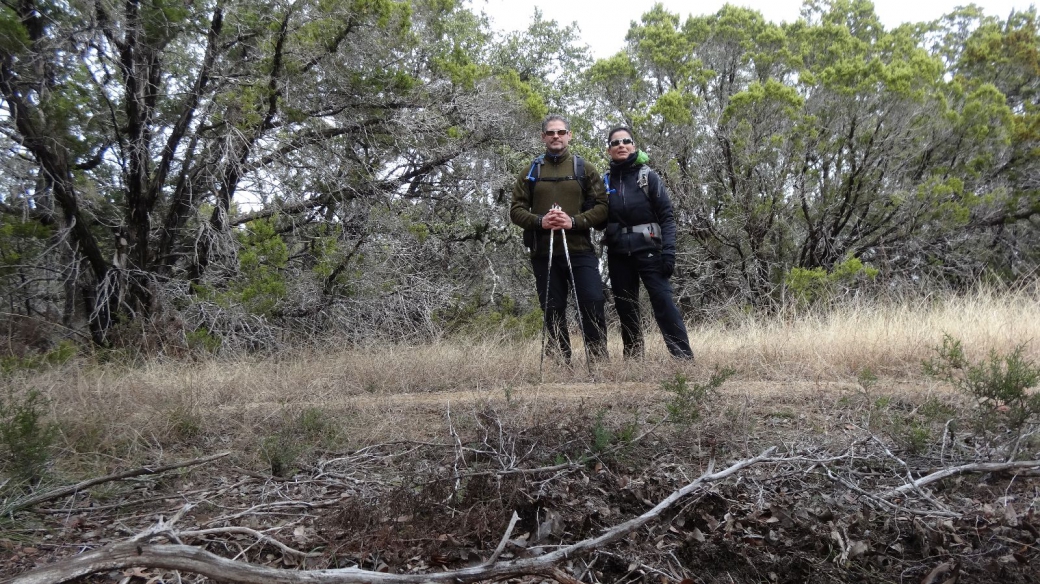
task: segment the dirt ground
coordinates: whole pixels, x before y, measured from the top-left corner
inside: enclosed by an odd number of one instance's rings
[[[811,380],[727,381],[714,392],[703,380],[682,385],[578,382],[407,394],[341,396],[316,404],[328,417],[249,454],[240,449],[209,463],[110,481],[8,513],[0,523],[0,574],[7,578],[154,530],[144,541],[193,545],[224,557],[287,570],[358,568],[390,574],[433,574],[476,566],[487,560],[503,540],[513,512],[520,517],[497,558],[500,563],[532,558],[599,535],[644,513],[710,471],[716,472],[773,448],[767,459],[720,480],[706,482],[625,537],[558,564],[569,579],[589,583],[879,582],[935,584],[1040,582],[1040,479],[1035,468],[965,467],[1005,461],[1010,436],[1006,428],[978,428],[975,406],[931,382],[836,383]],[[147,584],[207,580],[191,573],[130,566],[87,575],[83,581]],[[214,431],[163,453],[163,464],[217,453],[235,441]],[[1040,460],[1040,439],[1020,438],[1017,461]],[[941,469],[959,469],[943,479],[907,486]],[[349,447],[330,448],[330,433],[350,435]],[[543,574],[510,578],[515,582],[550,581]],[[275,404],[255,403],[250,407],[263,412]]]

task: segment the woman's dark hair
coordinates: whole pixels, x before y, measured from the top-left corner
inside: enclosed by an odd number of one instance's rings
[[[607,137],[608,143],[612,138],[615,133],[622,131],[627,132],[634,140],[635,137],[631,129],[626,126],[618,126],[609,130]]]

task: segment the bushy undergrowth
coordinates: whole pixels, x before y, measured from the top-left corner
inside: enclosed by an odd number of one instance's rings
[[[1025,343],[1014,346],[1010,352],[1003,353],[991,348],[986,358],[974,361],[967,357],[961,341],[945,333],[941,346],[934,349],[934,357],[923,362],[925,373],[950,383],[963,392],[973,397],[980,404],[982,416],[979,421],[984,429],[989,429],[994,422],[1006,424],[1017,436],[1022,432],[1026,425],[1040,421],[1040,391],[1032,391],[1040,382],[1040,365],[1027,357]]]
[[[57,426],[46,419],[46,398],[34,388],[20,393],[10,388],[5,395],[0,394],[0,470],[14,479],[16,484],[26,483],[33,484],[39,482],[45,474],[46,466],[52,455],[51,451],[57,432]]]

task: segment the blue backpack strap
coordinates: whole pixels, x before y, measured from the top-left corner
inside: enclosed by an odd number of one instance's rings
[[[612,189],[610,186],[610,171],[608,170],[603,174],[603,179],[607,194],[612,194],[616,193],[616,189]]]
[[[533,183],[537,181],[540,175],[540,168],[544,161],[544,155],[541,155],[533,159],[531,167],[526,178],[526,179],[533,187]]]

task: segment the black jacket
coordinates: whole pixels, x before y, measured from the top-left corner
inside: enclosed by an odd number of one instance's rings
[[[652,170],[648,172],[646,193],[638,184],[640,168],[644,165],[636,163],[633,156],[633,160],[620,163],[611,163],[608,179],[608,221],[604,239],[610,254],[630,254],[638,252],[655,251],[674,256],[676,252],[676,226],[669,194],[658,174]],[[661,231],[650,238],[639,232],[630,232],[627,228],[650,223],[658,223]]]

